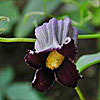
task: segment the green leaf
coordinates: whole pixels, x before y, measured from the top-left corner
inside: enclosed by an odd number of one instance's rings
[[[0,71],[0,89],[5,89],[3,88],[7,87],[7,85],[11,82],[14,77],[14,73],[12,69],[13,68],[8,67]]]
[[[100,24],[100,7],[96,7],[98,8],[93,8],[93,15],[92,24],[96,26],[99,26]]]
[[[0,91],[2,95],[5,95],[8,87],[9,87],[10,82],[12,81],[14,77],[14,73],[11,67],[8,67],[2,70],[0,70]],[[1,99],[0,98],[0,100],[1,100]]]
[[[0,100],[3,100],[3,98],[0,90]]]
[[[28,20],[26,24],[25,24],[23,20],[25,15],[28,13],[33,12],[40,11],[38,12],[43,12],[44,10],[44,5],[43,0],[30,0],[24,9],[23,13],[20,20],[19,21],[18,25],[15,30],[15,37],[26,37],[34,28],[35,27],[32,22],[35,20],[37,20],[37,23],[41,23],[45,17],[46,16],[31,16]],[[47,8],[47,12],[50,13],[54,11],[60,3],[60,0],[47,0],[46,4]]]
[[[5,21],[0,22],[0,28],[4,28],[8,29],[7,32],[11,32],[10,31],[12,27],[13,24],[14,26],[14,23],[18,20],[19,14],[16,4],[15,6],[13,0],[2,0],[4,1],[0,2],[0,16],[4,16],[9,17],[10,21],[9,23]]]
[[[7,91],[7,95],[9,99],[14,100],[47,100],[39,94],[39,93],[32,89],[32,86],[31,88],[30,83],[24,83],[26,82],[22,83],[16,83],[10,86]]]
[[[94,64],[96,64],[100,62],[100,51],[99,53],[87,55],[85,55],[79,58],[77,62],[76,63],[77,69],[78,69],[80,73],[87,68]]]

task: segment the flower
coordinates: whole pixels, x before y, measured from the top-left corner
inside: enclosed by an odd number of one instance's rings
[[[36,28],[35,31],[36,40],[35,45],[35,50],[28,50],[28,51],[24,59],[25,59],[25,61],[32,69],[36,70],[33,81],[32,82],[32,86],[37,88],[39,91],[43,92],[52,86],[55,80],[56,81],[60,84],[64,86],[73,87],[73,88],[77,86],[77,81],[82,78],[81,77],[79,74],[75,64],[74,63],[74,59],[77,52],[77,45],[76,47],[78,33],[77,29],[71,25],[71,20],[68,18],[63,19],[65,20],[57,20],[56,18],[52,18],[48,23],[44,23],[43,25]]]

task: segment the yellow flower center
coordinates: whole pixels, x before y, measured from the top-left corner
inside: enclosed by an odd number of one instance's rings
[[[47,67],[52,70],[56,69],[57,68],[61,65],[64,60],[65,57],[59,53],[55,50],[54,50],[51,52],[50,53],[47,58],[46,63],[46,67]]]

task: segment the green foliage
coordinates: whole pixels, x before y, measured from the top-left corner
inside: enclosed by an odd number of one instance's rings
[[[7,96],[5,97],[9,100],[49,100],[45,98],[41,95],[43,94],[38,93],[36,90],[32,89],[31,85],[32,84],[27,82],[17,83],[18,82],[11,84],[12,79],[13,81],[14,76],[14,72],[12,68],[10,67],[8,67],[0,71],[0,100],[3,100],[3,97]]]
[[[0,71],[0,89],[5,90],[6,87],[10,84],[14,77],[14,73],[12,69],[9,67],[5,68],[4,70]]]
[[[41,23],[45,17],[46,16],[31,16],[28,20],[26,25],[23,20],[25,15],[25,14],[36,11],[38,12],[39,10],[39,12],[42,11],[43,13],[44,9],[44,5],[43,0],[30,0],[26,6],[25,7],[22,15],[20,20],[19,21],[18,25],[15,30],[15,37],[26,37],[32,30],[33,28],[34,30],[34,25],[31,23],[35,20],[37,20],[37,23]],[[55,9],[58,5],[60,2],[60,0],[47,0],[46,4],[47,8],[47,13],[51,13],[54,9],[55,11]]]
[[[8,17],[5,17],[5,16],[0,16],[0,23],[1,25],[0,25],[0,32],[7,30],[6,28],[2,27],[4,22],[3,21],[6,21],[9,22],[10,21]],[[2,24],[1,23],[2,23]]]
[[[8,17],[2,16],[0,16],[0,21],[3,20],[5,20],[9,22],[10,21]]]
[[[77,69],[78,69],[80,73],[87,68],[94,64],[100,63],[100,51],[99,53],[87,55],[85,55],[79,58],[77,62],[76,61]]]
[[[15,6],[13,0],[5,0],[1,2],[0,3],[0,16],[4,16],[9,17],[10,21],[9,23],[6,21],[1,21],[0,24],[0,28],[4,28],[3,27],[7,29],[7,32],[10,32],[12,27],[16,22],[18,20],[19,14],[17,7]]]
[[[13,70],[9,67],[8,67],[6,68],[2,71],[0,71],[0,88],[4,87],[6,85],[11,82],[11,81],[14,77],[13,78],[14,74]]]
[[[98,8],[93,8],[93,15],[92,24],[96,26],[99,26],[100,24],[100,7],[96,7]]]
[[[7,95],[9,99],[14,100],[44,100],[44,99],[39,93],[32,89],[32,86],[31,88],[30,83],[24,83],[26,82],[22,83],[16,83],[10,86],[7,91]]]
[[[62,18],[60,19],[67,17],[67,16],[71,18],[72,22],[72,25],[78,28],[78,30],[83,32],[86,33],[93,33],[92,29],[90,29],[90,27],[88,26],[90,26],[88,22],[90,22],[92,18],[92,14],[89,8],[90,5],[91,7],[91,2],[90,4],[89,0],[78,1],[76,0],[61,0],[66,3],[67,3],[65,7],[64,6],[64,11],[62,8],[62,13],[65,13],[63,14],[59,16],[58,15],[59,19]]]
[[[3,100],[3,98],[0,90],[0,100]]]

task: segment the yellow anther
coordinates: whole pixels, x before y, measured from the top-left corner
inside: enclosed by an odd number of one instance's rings
[[[53,52],[50,52],[49,56],[47,58],[46,63],[46,67],[47,67],[52,70],[53,70],[59,67],[62,63],[65,57],[59,53],[55,50],[51,51]]]

